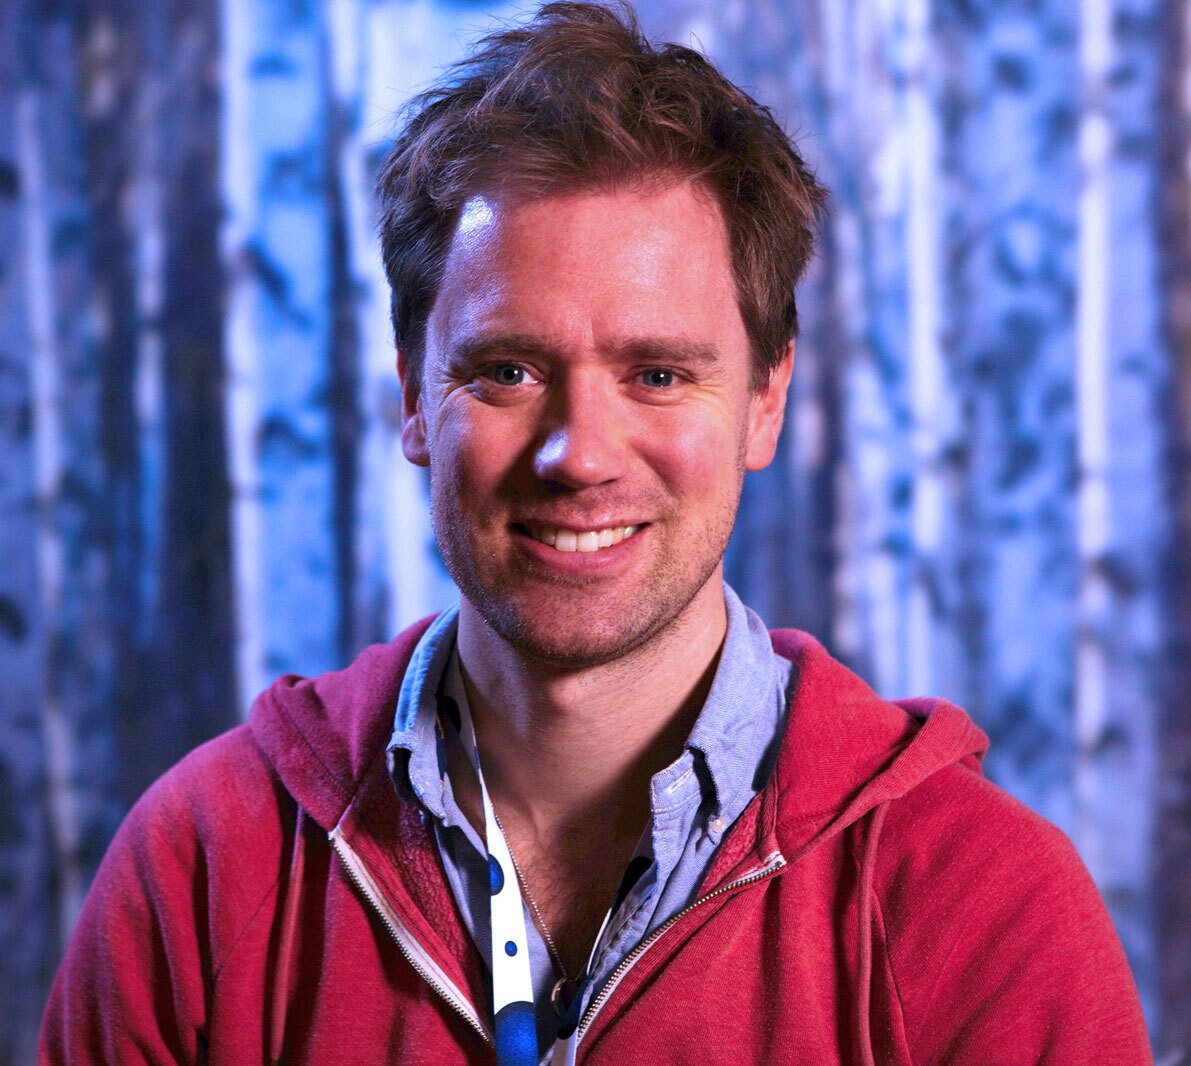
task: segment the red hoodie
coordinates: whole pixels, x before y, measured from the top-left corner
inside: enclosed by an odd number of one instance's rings
[[[1066,837],[979,775],[987,739],[958,708],[941,701],[883,702],[804,633],[780,631],[773,646],[795,663],[797,681],[787,733],[772,779],[733,827],[711,865],[698,900],[632,951],[588,1009],[580,1030],[579,1062],[623,1066],[627,1063],[1131,1064],[1151,1062],[1138,999],[1121,948],[1096,890]],[[257,700],[249,723],[198,749],[156,783],[127,817],[100,869],[50,996],[42,1033],[42,1063],[481,1063],[494,1061],[485,973],[442,872],[431,829],[389,783],[384,756],[400,682],[424,622],[386,646],[371,647],[348,669],[312,680],[285,677]]]

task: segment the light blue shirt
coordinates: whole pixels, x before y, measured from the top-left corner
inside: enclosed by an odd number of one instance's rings
[[[650,820],[635,853],[649,864],[625,899],[601,940],[585,996],[584,1010],[626,955],[643,939],[693,901],[719,842],[767,780],[775,761],[789,702],[792,664],[774,653],[764,623],[724,584],[728,624],[723,648],[709,694],[679,758],[651,778]],[[436,619],[417,644],[399,694],[394,731],[388,747],[391,774],[398,791],[417,800],[432,817],[446,875],[465,922],[484,960],[490,959],[490,898],[487,853],[482,839],[455,802],[435,727],[440,682],[458,703],[465,698],[460,684],[452,680],[459,609],[453,608]],[[548,1058],[559,1023],[549,998],[557,977],[541,936],[527,912],[526,920],[540,1053]]]

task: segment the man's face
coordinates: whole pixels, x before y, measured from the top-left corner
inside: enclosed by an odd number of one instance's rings
[[[428,325],[421,391],[406,397],[403,445],[408,459],[430,467],[432,521],[444,560],[465,598],[493,629],[524,654],[577,668],[619,658],[670,626],[706,611],[722,611],[721,559],[733,526],[745,470],[763,467],[773,457],[789,376],[789,356],[763,392],[750,391],[750,348],[739,310],[722,213],[709,197],[688,183],[645,190],[576,193],[533,200],[475,196],[462,211]]]

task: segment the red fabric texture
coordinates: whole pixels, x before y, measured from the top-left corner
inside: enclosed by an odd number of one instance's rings
[[[1136,991],[1106,911],[1073,848],[1060,832],[979,776],[987,740],[960,710],[942,701],[883,702],[804,633],[778,631],[773,645],[795,664],[797,683],[785,740],[771,781],[732,828],[707,874],[700,903],[675,920],[638,957],[596,1014],[579,1045],[579,1062],[622,1066],[626,1063],[1129,1064],[1152,1062]],[[41,1063],[485,1063],[493,1050],[412,967],[333,853],[327,835],[337,825],[402,921],[491,1028],[484,968],[456,910],[429,827],[389,783],[383,755],[401,679],[425,622],[386,645],[367,650],[348,670],[311,680],[285,677],[258,699],[249,722],[195,751],[154,785],[130,813],[102,864],[52,991],[43,1025]]]

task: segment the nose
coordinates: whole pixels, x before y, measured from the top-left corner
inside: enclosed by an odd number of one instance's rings
[[[533,458],[534,471],[538,478],[575,489],[608,483],[623,476],[627,459],[628,426],[614,389],[607,388],[597,381],[578,373],[562,387],[547,406],[545,425]]]

